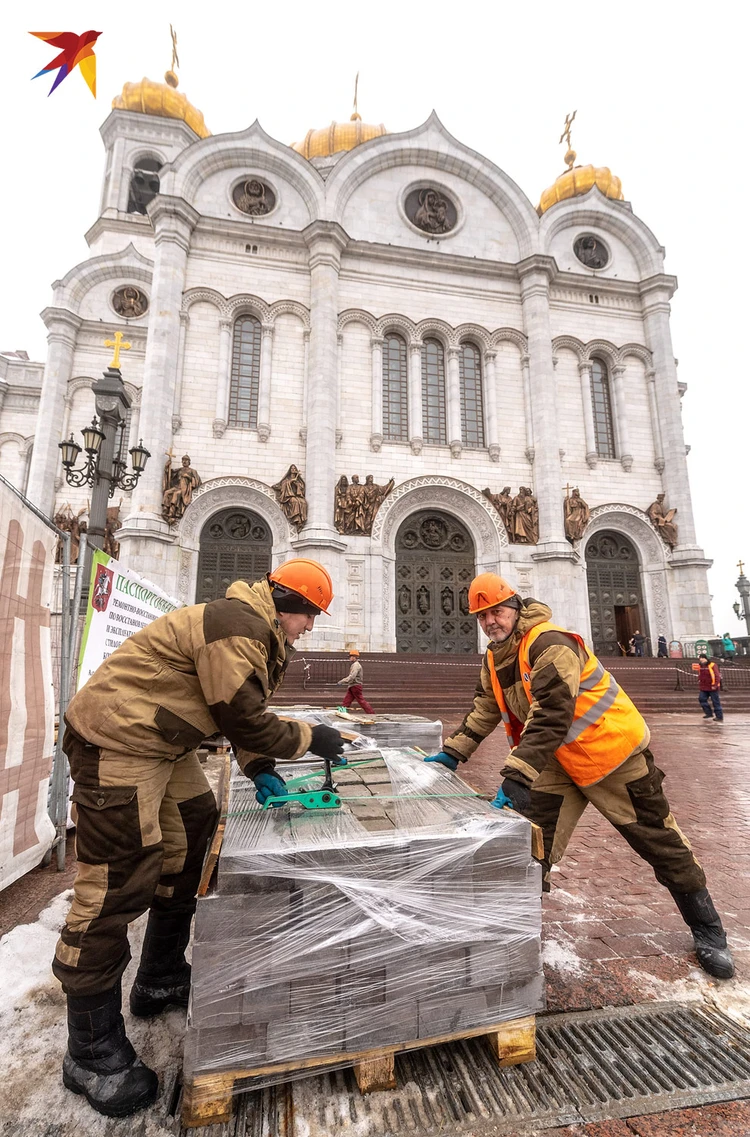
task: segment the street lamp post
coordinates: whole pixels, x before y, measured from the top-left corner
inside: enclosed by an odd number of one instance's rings
[[[748,636],[750,636],[750,580],[744,573],[744,563],[740,560],[737,567],[740,569],[740,576],[736,582],[736,586],[741,598],[741,602],[735,602],[733,608],[738,619],[745,621]]]
[[[100,378],[92,383],[95,400],[96,415],[90,426],[81,430],[84,444],[83,449],[72,437],[59,443],[67,484],[74,486],[92,486],[92,494],[88,530],[88,547],[103,549],[108,499],[114,495],[116,489],[128,491],[135,487],[151,454],[141,442],[129,450],[133,468],[131,473],[126,472],[124,428],[131,402],[124,385],[119,364],[120,351],[129,349],[131,344],[122,342],[122,333],[117,331],[113,340],[106,340],[104,345],[114,347],[113,360]],[[85,465],[79,469],[74,468],[82,449],[86,452]]]

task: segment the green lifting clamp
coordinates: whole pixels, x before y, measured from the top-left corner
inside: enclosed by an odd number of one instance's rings
[[[320,789],[294,792],[281,796],[275,796],[267,798],[263,805],[263,810],[278,805],[300,804],[304,810],[326,810],[337,809],[341,807],[341,798],[336,792],[337,788],[332,779],[331,761],[324,757],[325,773],[325,779]],[[290,780],[286,783],[287,787],[292,787],[306,783],[311,775],[307,774]]]

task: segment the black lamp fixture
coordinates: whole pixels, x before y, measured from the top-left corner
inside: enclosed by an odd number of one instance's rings
[[[129,452],[133,468],[132,472],[127,472],[127,463],[122,455],[124,436],[124,422],[120,422],[120,438],[116,456],[113,461],[113,471],[111,475],[102,474],[98,467],[99,454],[105,436],[95,415],[90,425],[81,431],[84,444],[83,448],[74,440],[72,432],[69,438],[59,443],[67,483],[72,486],[94,485],[99,477],[107,477],[109,481],[109,497],[113,496],[116,489],[130,491],[136,486],[150,456],[141,439],[138,445],[131,448]],[[86,453],[86,463],[81,469],[75,469],[75,465],[83,449]]]

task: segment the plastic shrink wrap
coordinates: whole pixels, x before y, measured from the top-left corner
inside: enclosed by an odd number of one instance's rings
[[[428,1040],[529,1015],[542,1008],[540,866],[530,857],[530,824],[512,812],[493,809],[443,766],[425,763],[414,752],[392,749],[355,755],[350,765],[333,771],[342,808],[304,812],[296,805],[263,811],[255,802],[253,784],[239,774],[232,779],[230,804],[215,893],[198,901],[193,950],[193,983],[185,1053],[185,1077],[227,1071],[253,1076],[253,1085],[273,1084],[312,1071],[301,1067],[310,1060],[341,1067],[363,1051],[411,1042],[415,1048]],[[288,775],[310,771],[309,789],[323,781],[320,760],[306,767],[298,761]]]
[[[402,714],[372,714],[359,713],[342,715],[335,709],[317,710],[310,708],[280,708],[272,708],[283,717],[315,717],[315,721],[323,722],[339,730],[351,729],[372,740],[379,746],[394,748],[416,747],[429,754],[438,752],[442,746],[442,722],[416,715]]]

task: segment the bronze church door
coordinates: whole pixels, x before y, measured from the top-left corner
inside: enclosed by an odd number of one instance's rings
[[[204,525],[200,539],[200,549],[195,602],[202,603],[223,597],[232,581],[243,580],[252,583],[271,570],[272,537],[269,527],[263,519],[253,512],[234,508],[216,514]]]
[[[638,553],[628,539],[614,531],[604,531],[593,535],[586,547],[586,561],[592,637],[595,654],[615,657],[621,654],[620,645],[627,651],[629,638],[638,630],[648,638],[648,632],[643,601]]]
[[[397,651],[401,653],[438,654],[469,654],[477,651],[477,622],[468,612],[468,587],[475,573],[474,545],[468,530],[455,517],[435,511],[422,511],[407,518],[398,531],[396,542],[396,629]]]

